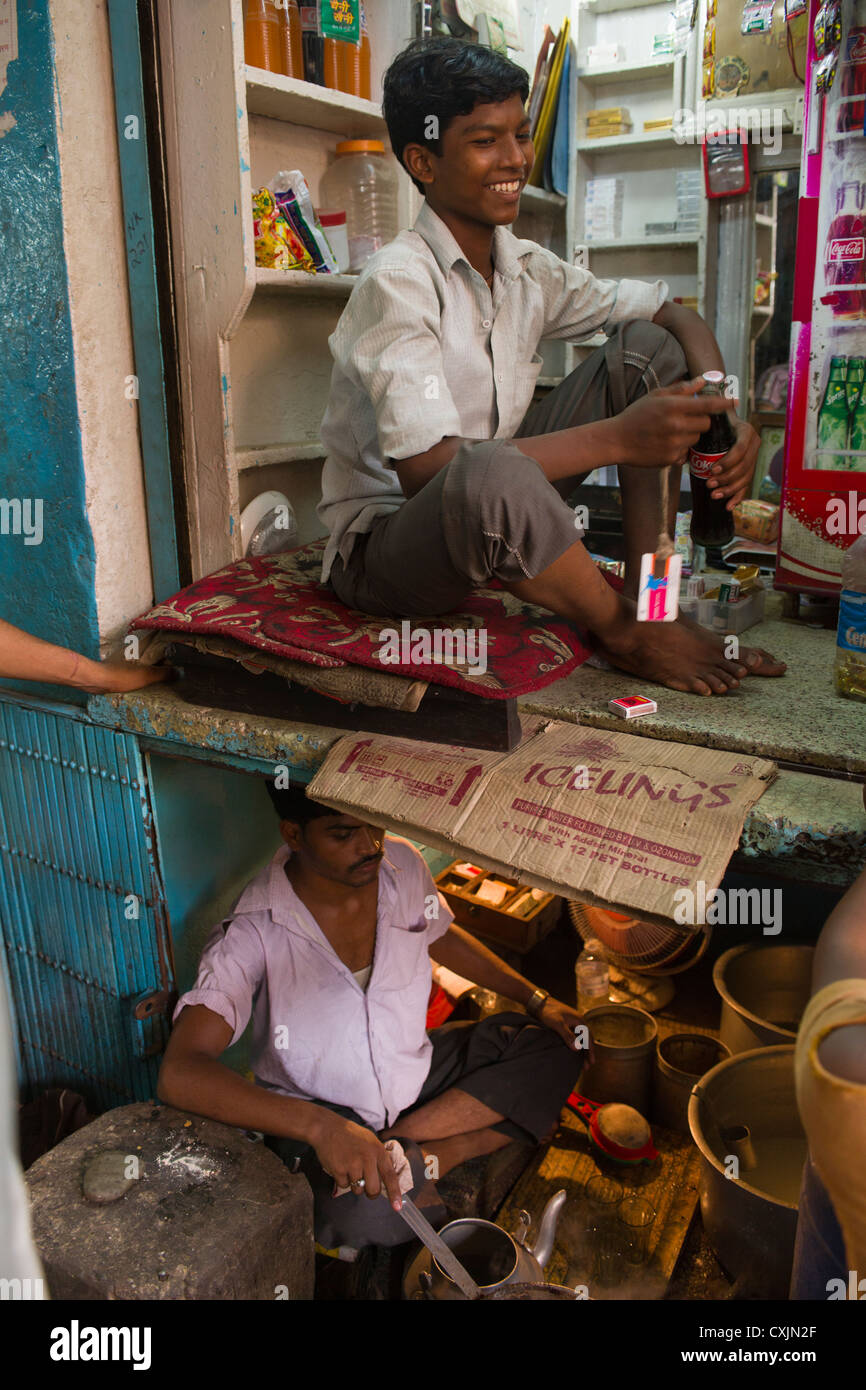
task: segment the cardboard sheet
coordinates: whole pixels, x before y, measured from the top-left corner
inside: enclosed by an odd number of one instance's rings
[[[678,907],[677,889],[715,889],[739,840],[746,814],[777,774],[775,763],[761,758],[536,718],[523,721],[523,742],[509,753],[486,752],[379,736],[349,735],[336,743],[307,790],[310,797],[379,825],[565,897],[627,911],[648,921],[671,922]]]

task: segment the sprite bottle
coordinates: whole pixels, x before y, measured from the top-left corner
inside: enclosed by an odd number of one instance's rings
[[[844,454],[834,454],[834,450],[847,451],[849,431],[849,409],[846,390],[846,356],[834,356],[831,360],[826,390],[817,421],[817,451],[816,467],[823,470],[843,469],[847,467],[847,460]]]
[[[862,378],[866,376],[866,359],[851,359],[862,364],[861,387],[859,397],[852,407],[852,412],[850,420],[849,447],[848,464],[849,468],[861,471],[866,471],[866,387],[862,383]]]

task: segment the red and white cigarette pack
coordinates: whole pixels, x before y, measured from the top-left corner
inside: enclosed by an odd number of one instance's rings
[[[657,703],[652,699],[635,695],[610,700],[608,708],[618,716],[625,719],[630,719],[657,712]]]

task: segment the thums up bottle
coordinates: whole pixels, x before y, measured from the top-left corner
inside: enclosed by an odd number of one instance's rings
[[[734,537],[733,514],[727,508],[727,498],[714,499],[711,492],[716,485],[711,469],[730,449],[735,441],[735,433],[725,413],[712,414],[710,427],[689,451],[688,459],[692,482],[692,508],[691,537],[696,545],[719,549]],[[723,396],[724,374],[715,370],[702,373],[705,383],[699,394],[706,396]]]

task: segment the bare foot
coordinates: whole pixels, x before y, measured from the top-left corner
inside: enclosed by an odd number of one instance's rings
[[[695,624],[678,620],[672,623],[639,623],[630,620],[614,633],[604,633],[602,652],[612,664],[635,675],[654,681],[674,690],[702,695],[723,694],[738,687],[742,678],[751,674],[782,675],[786,668],[769,654],[757,649],[743,649],[737,661],[725,657],[725,638]]]
[[[747,674],[776,677],[784,674],[787,669],[786,663],[779,660],[765,649],[753,647],[739,647],[739,660],[747,666],[748,670]],[[678,621],[688,628],[700,634],[707,634],[709,630],[699,625],[696,620],[688,616],[680,614]],[[719,638],[723,646],[725,638]]]

